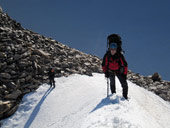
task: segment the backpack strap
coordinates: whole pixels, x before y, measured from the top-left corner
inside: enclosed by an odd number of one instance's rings
[[[109,51],[108,49],[105,54],[103,59],[102,66],[105,66],[106,61],[105,63],[106,59],[107,56],[107,58],[108,64],[106,66],[108,70],[109,66],[109,61],[111,57],[109,54],[110,54]]]
[[[127,66],[127,63],[123,55],[121,53],[119,56],[119,65],[122,66]],[[121,59],[123,61],[123,65],[121,61]]]
[[[107,38],[107,49],[109,49],[109,40]]]
[[[109,69],[109,64],[111,57],[110,53],[109,55],[109,50],[107,54],[108,59],[107,70]]]

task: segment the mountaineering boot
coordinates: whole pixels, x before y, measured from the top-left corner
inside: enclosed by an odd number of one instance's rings
[[[54,83],[53,88],[55,88],[55,84]]]
[[[128,100],[128,96],[127,95],[123,95],[123,97],[127,100]]]
[[[116,94],[116,91],[112,91],[112,94]]]

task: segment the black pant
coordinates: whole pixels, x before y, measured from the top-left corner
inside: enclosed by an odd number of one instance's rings
[[[127,97],[128,93],[128,85],[126,80],[126,76],[121,74],[116,74],[116,76],[117,76],[120,82],[123,89],[123,96],[126,97]],[[112,94],[115,93],[116,93],[115,80],[115,75],[113,74],[111,74],[110,77],[110,87]]]
[[[52,86],[55,87],[55,83],[54,78],[50,78],[50,82],[51,88]]]

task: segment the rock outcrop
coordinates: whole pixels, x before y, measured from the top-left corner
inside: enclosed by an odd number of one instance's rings
[[[148,90],[153,92],[158,95],[162,98],[167,101],[170,101],[170,83],[169,81],[165,81],[161,79],[161,76],[157,73],[152,74],[154,75],[149,76],[145,77],[147,76],[143,76],[137,73],[132,73],[134,72],[130,71],[128,73],[128,79],[132,82]]]

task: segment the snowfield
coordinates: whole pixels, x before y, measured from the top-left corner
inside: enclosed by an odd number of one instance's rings
[[[79,75],[75,74],[68,77],[55,78],[56,85],[56,89],[48,88],[51,87],[47,84],[41,85],[39,89],[35,92],[30,93],[24,96],[23,101],[20,105],[16,113],[12,116],[2,121],[2,128],[170,128],[170,104],[154,94],[128,81],[129,91],[129,101],[125,100],[122,96],[122,88],[117,78],[116,81],[117,92],[114,96],[110,94],[108,98],[106,97],[107,93],[107,82],[103,74],[94,73],[92,77],[87,76],[83,75]]]

